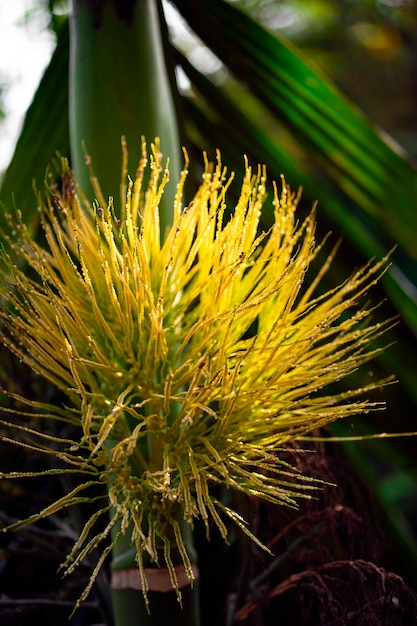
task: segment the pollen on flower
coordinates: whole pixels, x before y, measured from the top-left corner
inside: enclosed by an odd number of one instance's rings
[[[389,324],[367,324],[372,309],[363,305],[364,296],[387,268],[387,258],[360,269],[336,288],[319,295],[316,291],[333,255],[310,285],[304,285],[305,274],[320,248],[315,241],[315,210],[298,224],[293,215],[299,199],[281,180],[281,192],[272,184],[274,223],[267,233],[260,228],[261,211],[267,195],[266,169],[260,166],[255,173],[248,164],[236,207],[226,206],[230,180],[218,154],[214,165],[206,157],[201,186],[190,203],[183,200],[187,163],[178,185],[172,227],[162,241],[159,230],[159,203],[169,178],[157,145],[149,159],[144,148],[136,178],[126,182],[124,204],[117,209],[110,198],[106,204],[95,182],[96,203],[85,205],[66,162],[62,162],[63,191],[49,187],[40,212],[45,247],[33,240],[18,215],[16,221],[17,242],[5,235],[0,284],[2,341],[13,353],[67,397],[64,404],[55,405],[8,395],[27,406],[21,413],[37,423],[41,443],[28,448],[53,455],[84,480],[67,495],[30,518],[14,524],[14,529],[53,514],[87,496],[90,485],[103,486],[103,508],[90,519],[64,565],[68,572],[112,536],[94,571],[93,580],[110,549],[128,532],[136,549],[137,563],[144,580],[145,561],[157,562],[161,553],[176,581],[170,554],[175,548],[191,578],[193,569],[180,526],[198,519],[214,521],[223,537],[227,539],[226,517],[257,541],[240,516],[213,495],[212,486],[220,485],[282,505],[293,505],[318,485],[309,476],[302,476],[280,458],[287,444],[337,419],[379,407],[357,397],[381,385],[381,380],[349,392],[325,393],[328,386],[346,377],[378,353],[371,343]],[[72,440],[48,435],[43,426],[48,419],[69,423],[79,434]],[[110,520],[90,538],[102,514]],[[29,433],[26,426],[13,424],[22,437]],[[143,189],[145,168],[151,169],[147,189]]]

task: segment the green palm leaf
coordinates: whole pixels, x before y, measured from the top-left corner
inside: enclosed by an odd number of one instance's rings
[[[26,222],[34,222],[37,218],[36,205],[33,188],[33,181],[39,187],[43,183],[47,166],[58,151],[62,155],[69,155],[68,96],[69,30],[67,20],[59,28],[57,45],[49,65],[42,78],[33,100],[26,114],[22,130],[11,161],[5,173],[0,190],[0,202],[10,209],[12,202],[19,208]],[[7,229],[7,222],[2,211],[0,218],[0,226]]]
[[[203,0],[197,5],[190,0],[174,0],[175,4],[195,32],[249,90],[282,122],[290,129],[293,136],[306,151],[306,156],[328,180],[336,184],[355,204],[380,223],[398,244],[414,258],[417,254],[417,247],[414,235],[417,228],[417,216],[409,199],[417,192],[417,173],[413,166],[387,143],[369,121],[346,100],[329,81],[304,61],[298,52],[289,44],[270,34],[255,22],[222,0]]]

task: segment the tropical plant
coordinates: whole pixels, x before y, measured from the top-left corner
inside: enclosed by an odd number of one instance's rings
[[[43,281],[43,286],[35,287],[38,283],[27,283],[24,269],[14,269],[9,261],[7,266],[14,276],[13,283],[27,290],[31,284],[36,295],[26,300],[4,291],[3,296],[21,316],[11,319],[8,314],[3,317],[11,332],[5,340],[20,357],[29,362],[64,392],[70,386],[83,403],[79,408],[84,431],[82,446],[94,456],[104,451],[104,455],[100,462],[107,468],[99,482],[111,484],[112,464],[106,456],[104,441],[110,432],[107,418],[97,430],[90,431],[90,419],[95,413],[89,398],[96,398],[99,405],[111,396],[114,407],[137,420],[137,406],[131,406],[126,397],[103,392],[101,387],[94,388],[101,375],[89,369],[87,353],[103,354],[94,337],[85,354],[80,351],[82,336],[94,324],[93,319],[103,307],[96,303],[93,311],[85,311],[89,321],[81,316],[83,309],[76,309],[76,294],[69,281],[61,281],[56,271],[47,270],[48,266],[59,268],[59,274],[71,273],[85,284],[86,293],[93,293],[88,285],[93,274],[98,283],[99,293],[119,294],[110,301],[118,308],[117,301],[123,301],[132,311],[129,294],[114,282],[134,273],[135,260],[149,258],[155,260],[149,271],[151,278],[155,273],[155,284],[142,287],[150,294],[164,294],[172,278],[157,268],[169,268],[171,262],[175,264],[175,230],[169,230],[168,225],[174,221],[172,206],[180,206],[175,184],[167,185],[160,203],[155,180],[151,178],[151,191],[156,196],[161,225],[152,233],[150,245],[157,247],[140,250],[133,246],[130,250],[131,260],[123,270],[123,263],[119,268],[115,260],[129,239],[123,208],[127,199],[125,186],[120,187],[120,172],[122,168],[122,181],[126,181],[127,167],[115,168],[121,135],[126,134],[128,138],[130,164],[138,163],[142,157],[140,135],[145,134],[149,138],[160,136],[162,149],[170,159],[171,179],[175,182],[180,180],[181,161],[180,140],[186,145],[193,163],[202,161],[196,155],[207,149],[214,158],[214,148],[220,148],[224,159],[245,181],[247,199],[254,193],[261,193],[259,187],[253,187],[243,166],[242,153],[246,153],[251,163],[267,163],[269,175],[279,181],[282,171],[293,186],[303,185],[307,201],[319,200],[323,218],[318,222],[322,231],[331,228],[342,233],[359,262],[364,258],[383,257],[397,244],[397,250],[392,253],[392,265],[390,271],[383,274],[379,283],[381,292],[389,295],[392,313],[399,312],[402,318],[402,331],[396,331],[398,347],[390,350],[389,356],[375,348],[378,359],[375,366],[375,379],[384,378],[394,370],[402,382],[390,396],[395,407],[406,404],[408,408],[400,420],[395,413],[395,430],[410,430],[410,416],[416,402],[412,371],[415,360],[412,335],[417,327],[417,312],[415,292],[415,243],[413,235],[416,218],[410,199],[414,197],[417,175],[409,161],[393,150],[365,118],[352,107],[320,73],[310,67],[290,45],[271,35],[248,17],[226,2],[202,0],[198,4],[184,0],[173,2],[178,10],[197,34],[221,60],[232,74],[233,89],[228,82],[223,88],[213,84],[208,78],[197,71],[182,52],[170,44],[164,19],[163,8],[159,2],[139,3],[134,12],[134,3],[126,3],[120,11],[109,3],[92,15],[88,11],[89,3],[75,1],[71,38],[68,37],[68,25],[65,21],[59,28],[57,49],[27,115],[24,127],[2,187],[1,198],[6,206],[10,205],[12,190],[22,221],[12,227],[9,217],[3,218],[3,228],[11,250],[15,249],[13,230],[22,230],[21,260],[31,266]],[[51,250],[47,252],[36,244],[32,244],[23,231],[23,222],[30,225],[30,235],[37,235],[37,214],[33,209],[34,205],[31,179],[43,180],[45,166],[56,151],[71,155],[71,163],[87,201],[97,197],[99,203],[89,217],[83,217],[81,209],[72,195],[73,183],[65,168],[62,179],[66,184],[61,191],[51,188],[52,198],[65,216],[63,228],[55,226],[55,214],[50,201],[43,213],[44,230]],[[191,236],[196,232],[196,241],[203,245],[205,235],[195,223],[190,229],[178,262],[178,273],[194,260],[196,265],[189,265],[190,276],[180,277],[175,289],[181,293],[194,281],[197,286],[185,300],[185,308],[197,327],[180,324],[185,334],[180,341],[180,346],[200,332],[205,318],[204,305],[199,295],[203,283],[197,280],[201,252],[197,253]],[[242,309],[242,325],[237,327],[234,347],[228,358],[244,349],[250,358],[253,353],[249,347],[257,335],[250,324],[256,324],[262,337],[262,320],[261,305],[272,316],[272,286],[265,286],[265,304],[263,300],[250,311],[252,317],[244,312],[250,292],[246,289],[246,296],[225,308],[225,321],[235,319],[240,305]],[[187,492],[185,484],[191,481],[196,486],[190,500],[183,496],[189,507],[186,519],[199,516],[206,520],[207,510],[212,514],[223,534],[224,528],[208,494],[208,486],[201,478],[198,462],[191,457],[188,462],[189,474],[181,461],[177,486]],[[300,232],[287,225],[288,232],[279,220],[287,220],[285,211],[293,212],[291,201],[288,208],[284,199],[284,214],[277,217],[277,201],[270,203],[266,202],[260,216],[260,229],[278,228],[280,223],[291,242],[290,249],[295,245]],[[257,240],[253,230],[247,251],[236,243],[235,253],[244,253],[236,263],[236,271],[242,270],[241,278],[247,280],[254,275],[250,268],[262,267],[264,252],[259,252],[259,263],[251,260],[261,242]],[[335,258],[317,286],[313,279],[313,285],[326,292],[351,274],[351,259],[342,260]],[[226,482],[239,484],[243,491],[256,492],[274,500],[272,490],[277,487],[272,476],[271,483],[261,481],[254,485],[246,478],[229,477],[228,470],[219,473]],[[326,349],[318,336],[317,355],[321,347],[327,353],[325,369],[330,367],[330,360],[339,354],[335,361],[340,363],[346,347],[352,339],[349,319],[340,323],[346,334],[335,347],[331,342]],[[329,316],[328,303],[339,302],[344,288],[348,291],[356,284],[371,280],[366,270],[354,278],[327,300],[317,295],[318,310]],[[241,457],[263,471],[268,467],[272,450],[283,439],[265,435],[268,445],[262,456]],[[222,400],[220,394],[209,395],[198,403],[204,419],[199,424],[206,429],[209,417],[215,418],[217,414],[213,407]],[[119,538],[120,529],[115,531],[111,545],[117,545],[119,563],[123,569],[135,565],[135,554],[128,551],[126,545],[114,540]],[[97,546],[98,541],[110,532],[112,523],[99,535],[83,548],[87,533],[82,534],[73,554],[76,564],[81,557]],[[180,96],[174,84],[173,64],[180,65],[193,86],[192,91]],[[356,463],[367,475],[370,482],[377,478],[367,458],[365,445],[361,449],[350,447]],[[307,232],[311,226],[311,218],[307,218],[304,227],[306,231],[302,246],[306,256],[299,269],[302,275],[313,258],[311,233]],[[178,516],[172,515],[172,533],[167,539],[165,555],[175,588],[175,576],[169,550],[170,543],[177,543],[179,535]],[[114,594],[117,607],[118,624],[130,623],[130,613],[126,606],[126,589]],[[360,329],[357,341],[376,339],[381,321],[387,314],[380,318],[378,309],[374,314],[377,323],[368,330]],[[208,362],[212,359],[212,351],[208,350],[206,357],[196,355],[193,365],[199,367],[201,381],[208,371],[207,380],[211,380]],[[222,245],[223,239],[241,218],[237,208],[228,227],[225,223],[224,234],[219,231],[213,240],[212,246]],[[308,317],[310,292],[307,288],[307,295],[294,307],[294,319]],[[102,187],[102,193],[95,184],[95,193],[91,196],[90,177],[84,163],[87,154],[91,157],[92,167]],[[71,439],[67,441],[75,450],[65,459],[86,472],[85,456],[76,462],[78,439]],[[162,451],[167,449],[159,442],[162,449],[161,465],[156,471],[161,473],[160,491],[164,487],[165,474],[172,461]],[[379,454],[398,466],[398,449],[390,442]],[[129,325],[125,330],[112,331],[107,318],[103,318],[101,331],[111,332],[116,340],[118,332],[138,334],[139,330]],[[70,425],[74,423],[74,414],[71,409],[67,414],[48,407],[47,412]],[[179,541],[179,554],[191,579],[190,561],[187,555],[187,540]],[[146,537],[153,541],[159,532],[160,524],[150,514]],[[113,518],[115,526],[129,523],[120,511],[117,498],[112,494],[111,501],[117,512]],[[72,495],[63,497],[58,506],[52,505],[45,510],[48,514],[69,502],[78,501],[77,486]],[[190,219],[199,219],[208,224],[211,218],[201,208],[190,211]],[[343,314],[353,302],[349,297],[333,308],[336,318]],[[172,397],[174,403],[191,388],[181,378],[180,383]],[[39,335],[40,329],[35,323],[31,331],[30,311],[37,311],[36,319],[49,320],[47,324],[42,323],[42,340]],[[68,364],[64,367],[58,358],[51,361],[51,356],[42,356],[47,345],[58,355],[64,356]],[[218,212],[223,193],[219,187],[212,199],[214,215]],[[214,449],[207,446],[199,461],[205,463],[212,454],[211,464],[217,458]],[[125,449],[128,442],[132,443],[133,434],[119,438],[114,450]],[[214,282],[221,275],[210,265],[201,269],[201,275],[212,276]],[[305,425],[299,430],[291,423],[285,439],[306,433]],[[286,126],[285,148],[281,148],[277,119]],[[348,357],[345,366],[349,372],[368,354],[355,358],[352,353],[352,361]],[[297,290],[288,293],[283,308],[290,311],[289,301],[297,301]],[[116,358],[114,354],[105,358],[97,367],[109,370],[113,367],[109,360]],[[239,193],[232,184],[228,192],[230,198],[236,198],[235,205],[240,208]],[[134,200],[132,229],[138,227],[139,210]],[[238,518],[217,498],[215,504],[241,524]],[[26,333],[27,339],[26,348],[19,348],[13,337],[20,337]],[[70,71],[69,126],[66,118],[68,94],[66,77]],[[333,334],[332,326],[334,319],[330,316],[319,323],[327,324],[329,338]],[[81,230],[81,222],[85,225],[96,247],[90,245]],[[159,232],[168,233],[165,247],[158,248]],[[46,110],[48,114],[43,134],[39,133],[39,119],[43,117]],[[235,403],[231,401],[223,410],[232,420]],[[96,264],[111,268],[100,277],[93,268]],[[318,426],[329,421],[322,405]],[[37,400],[31,406],[41,411],[47,410],[44,402]],[[340,379],[343,368],[329,377],[327,372],[327,382]],[[63,442],[55,429],[48,437],[59,444]],[[88,261],[84,256],[83,248],[99,256]],[[224,339],[228,345],[232,345],[230,323]],[[411,551],[415,550],[411,537],[402,532],[402,540],[408,540]],[[349,392],[339,390],[335,396],[343,400],[349,396]],[[154,175],[161,163],[156,152],[154,156]],[[34,345],[40,342],[45,348],[33,356]],[[274,318],[270,328],[281,329],[278,318]],[[106,200],[110,195],[115,197],[113,210]],[[157,318],[157,303],[149,298],[149,308],[154,307]],[[248,108],[242,94],[251,99],[252,108]],[[221,170],[215,169],[214,180],[221,178]],[[72,49],[72,66],[68,65],[70,44]],[[288,270],[277,272],[281,282]],[[326,259],[331,254],[326,251],[326,241],[322,249]],[[126,547],[127,561],[119,557]],[[152,212],[147,209],[144,220],[150,219]],[[359,323],[365,314],[364,309],[355,322]],[[197,179],[199,167],[190,173]],[[357,387],[364,387],[363,380],[358,378]],[[54,307],[42,304],[48,300],[54,303]],[[94,521],[99,518],[96,511],[90,519]],[[193,549],[189,541],[188,549],[192,558]],[[132,393],[128,384],[124,389],[127,394]],[[134,437],[141,439],[140,427]],[[396,521],[396,528],[402,520],[398,514]],[[216,461],[221,464],[225,461],[221,455]],[[132,611],[139,610],[135,599]],[[141,563],[141,547],[136,552]],[[201,316],[200,322],[195,321],[193,315]],[[236,341],[243,341],[244,345],[236,347]],[[190,253],[189,260],[184,256],[187,249]],[[52,310],[61,312],[52,318]],[[163,401],[171,403],[171,394]],[[341,426],[338,434],[347,434]],[[230,268],[233,263],[229,260],[225,267]],[[228,375],[234,381],[232,368]],[[248,215],[255,219],[250,207]],[[213,176],[206,167],[206,176]],[[165,393],[169,380],[165,378]],[[214,319],[211,312],[206,319]],[[372,389],[376,384],[364,385]],[[246,262],[247,269],[239,267]],[[282,310],[277,306],[276,316]],[[44,334],[50,332],[52,340]],[[144,453],[138,445],[139,455]],[[114,259],[111,252],[113,244],[114,248]],[[239,463],[237,455],[233,463]],[[402,455],[407,449],[400,448]],[[246,488],[241,487],[247,479]],[[141,545],[138,537],[136,547]],[[288,376],[293,365],[289,365]],[[136,398],[136,405],[142,401]],[[159,613],[154,619],[161,619]],[[281,244],[277,241],[277,251]],[[181,481],[181,471],[185,472]],[[92,522],[85,528],[90,529]]]

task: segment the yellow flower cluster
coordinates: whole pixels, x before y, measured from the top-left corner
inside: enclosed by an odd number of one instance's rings
[[[55,385],[68,398],[65,407],[20,398],[32,419],[39,418],[39,432],[20,425],[22,436],[36,432],[42,443],[20,444],[56,455],[67,470],[86,477],[72,492],[17,527],[88,498],[88,487],[105,483],[109,500],[100,512],[111,515],[104,531],[90,536],[98,515],[91,517],[65,565],[70,570],[112,532],[111,546],[105,549],[96,569],[124,533],[131,532],[145,591],[144,556],[155,560],[162,545],[174,588],[177,584],[170,550],[175,546],[192,580],[191,562],[183,541],[180,520],[191,526],[194,519],[213,520],[226,538],[225,515],[251,534],[238,514],[212,495],[212,487],[218,484],[280,504],[290,504],[313,485],[280,460],[280,451],[291,441],[337,419],[367,410],[374,405],[354,398],[366,388],[332,395],[322,389],[347,376],[375,354],[369,343],[383,330],[377,325],[368,325],[369,311],[360,300],[386,269],[386,259],[361,269],[332,291],[315,295],[328,263],[308,286],[304,285],[305,274],[317,253],[314,210],[300,224],[293,218],[298,199],[282,180],[282,190],[273,189],[274,222],[268,233],[260,229],[260,215],[267,193],[264,167],[254,172],[247,166],[239,198],[232,212],[226,208],[226,196],[231,180],[221,162],[206,165],[200,188],[191,202],[182,206],[186,169],[178,185],[172,228],[161,238],[158,207],[168,179],[156,148],[148,161],[145,150],[135,180],[127,183],[123,206],[117,213],[111,199],[107,203],[96,186],[96,202],[91,206],[82,197],[65,162],[62,171],[62,191],[51,187],[40,212],[45,244],[36,244],[21,221],[15,222],[16,237],[7,241],[14,253],[4,254],[0,290],[3,306],[0,314],[2,342],[37,373]],[[64,421],[79,429],[79,437],[70,440],[46,434],[45,419]]]

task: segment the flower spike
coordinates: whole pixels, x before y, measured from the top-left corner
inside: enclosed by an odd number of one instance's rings
[[[83,202],[65,160],[62,167],[63,191],[51,186],[40,210],[45,246],[35,242],[19,219],[14,226],[19,238],[8,241],[13,254],[3,253],[0,288],[3,305],[0,313],[2,342],[18,357],[67,397],[65,407],[21,399],[39,429],[37,449],[56,456],[72,472],[85,473],[88,480],[26,523],[88,498],[88,485],[99,483],[106,487],[108,496],[102,510],[111,512],[107,527],[91,537],[99,512],[91,518],[64,565],[69,571],[111,534],[111,546],[129,531],[146,595],[146,563],[164,558],[174,587],[178,587],[173,552],[183,563],[189,580],[193,578],[192,562],[182,538],[181,523],[192,527],[195,518],[214,522],[227,540],[226,517],[255,539],[239,514],[212,496],[212,486],[220,485],[279,504],[292,506],[317,486],[312,477],[301,476],[280,457],[290,442],[334,421],[379,406],[357,398],[376,384],[334,395],[325,388],[349,375],[378,352],[371,343],[389,325],[369,324],[370,308],[361,304],[366,293],[387,268],[387,258],[358,270],[338,287],[320,295],[315,294],[326,265],[310,287],[304,285],[305,274],[320,248],[315,241],[315,210],[299,224],[294,215],[299,198],[281,180],[281,193],[273,186],[274,223],[268,232],[260,230],[260,216],[267,192],[265,167],[254,172],[248,164],[236,208],[227,211],[227,193],[231,180],[218,155],[215,165],[207,161],[200,188],[191,202],[183,207],[184,170],[178,185],[172,226],[161,242],[158,208],[169,176],[156,144],[148,160],[145,148],[135,180],[124,181],[124,206],[116,207],[111,198],[105,204],[96,183],[96,203]],[[46,420],[66,422],[79,431],[73,441],[56,436],[52,444],[42,427]],[[30,275],[21,269],[23,261],[31,267]],[[30,432],[18,426],[21,437]]]

